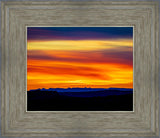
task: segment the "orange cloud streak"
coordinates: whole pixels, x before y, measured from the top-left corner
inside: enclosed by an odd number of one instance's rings
[[[80,87],[107,88],[111,87],[126,88],[133,88],[133,76],[132,53],[132,45],[127,46],[128,43],[131,44],[129,39],[125,46],[118,46],[118,43],[114,43],[113,40],[111,42],[107,41],[105,44],[115,45],[117,46],[112,46],[108,48],[104,49],[104,47],[98,49],[101,45],[101,43],[104,45],[104,40],[102,43],[98,42],[94,44],[94,50],[92,50],[92,44],[90,40],[88,43],[88,48],[85,50],[81,50],[80,44],[78,44],[78,50],[73,48],[67,50],[62,48],[66,46],[64,44],[59,50],[58,47],[55,49],[49,49],[50,45],[46,48],[39,46],[34,47],[34,44],[28,48],[27,58],[27,90],[41,88],[57,88]],[[120,44],[125,43],[124,39]],[[57,42],[59,44],[63,44],[61,42]],[[36,44],[40,44],[39,42]],[[76,45],[76,41],[74,44]]]

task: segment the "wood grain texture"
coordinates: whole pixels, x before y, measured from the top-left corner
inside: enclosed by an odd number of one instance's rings
[[[49,2],[45,2],[2,2],[2,83],[2,134],[5,136],[83,136],[93,136],[97,137],[108,136],[158,136],[159,129],[158,118],[158,73],[158,59],[159,55],[158,36],[158,2],[114,2],[97,1],[73,2],[65,1]],[[26,80],[27,70],[26,30],[26,26],[134,26],[134,108],[134,112],[113,112],[103,111],[99,112],[89,111],[81,111],[75,112],[70,111],[36,112],[26,112],[26,98],[27,84]]]

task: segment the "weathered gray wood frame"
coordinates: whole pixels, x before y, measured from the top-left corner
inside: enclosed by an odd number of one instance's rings
[[[97,1],[69,2],[65,1],[49,2],[2,2],[2,83],[2,90],[2,135],[7,136],[89,136],[154,136],[159,135],[158,112],[158,59],[159,55],[158,36],[158,2],[116,2],[113,0],[113,2]],[[26,112],[26,66],[27,61],[26,40],[26,26],[134,26],[134,106],[134,112],[93,112],[89,111],[81,112],[33,112]]]

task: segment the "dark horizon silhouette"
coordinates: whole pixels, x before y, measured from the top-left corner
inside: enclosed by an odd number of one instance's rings
[[[41,89],[37,89],[28,91],[27,94],[27,110],[30,111],[133,111],[133,89],[127,88],[76,88],[51,88],[47,89],[43,88]]]

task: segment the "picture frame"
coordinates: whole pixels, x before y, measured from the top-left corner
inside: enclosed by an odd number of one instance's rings
[[[159,91],[158,77],[159,73],[158,67],[159,61],[159,47],[158,40],[159,36],[158,25],[158,2],[145,1],[141,2],[135,1],[86,1],[37,1],[38,2],[32,1],[11,1],[7,2],[1,2],[2,11],[2,39],[1,52],[2,56],[1,81],[1,87],[2,101],[1,105],[2,115],[2,129],[1,131],[3,136],[13,136],[17,137],[22,136],[57,136],[92,136],[96,137],[117,136],[159,136],[159,105],[158,107],[159,101],[158,95]],[[30,112],[26,112],[26,102],[27,80],[26,82],[27,73],[26,26],[134,26],[133,67],[133,75],[134,110],[133,112],[97,111],[52,111],[40,112],[42,111]]]

